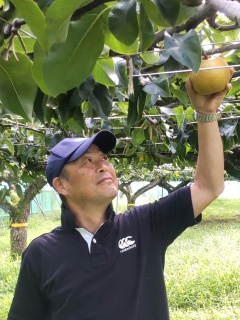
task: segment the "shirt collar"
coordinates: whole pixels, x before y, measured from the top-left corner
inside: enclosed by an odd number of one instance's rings
[[[68,210],[64,204],[62,204],[61,207],[61,224],[64,229],[72,230],[77,228],[80,226],[77,226],[75,219],[75,218],[72,212]],[[107,209],[107,224],[112,222],[115,216],[115,212],[114,212],[112,204],[110,204]]]

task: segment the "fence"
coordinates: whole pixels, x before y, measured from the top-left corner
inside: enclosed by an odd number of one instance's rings
[[[58,195],[53,189],[48,187],[49,186],[45,186],[39,194],[35,197],[31,203],[30,208],[30,214],[35,214],[39,213],[46,214],[60,209],[60,200]],[[8,213],[1,209],[0,210],[0,218],[8,217]]]

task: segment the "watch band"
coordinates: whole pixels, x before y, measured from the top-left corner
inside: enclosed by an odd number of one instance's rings
[[[220,120],[222,116],[221,112],[219,112],[212,114],[204,114],[195,112],[195,119],[196,121],[205,122],[209,122],[218,121]]]

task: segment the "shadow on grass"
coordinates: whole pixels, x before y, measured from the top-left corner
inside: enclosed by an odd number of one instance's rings
[[[202,219],[201,225],[214,224],[232,224],[230,225],[239,224],[240,222],[240,214],[225,218],[227,217],[215,217],[217,216],[212,217],[210,216],[206,218],[206,217]]]

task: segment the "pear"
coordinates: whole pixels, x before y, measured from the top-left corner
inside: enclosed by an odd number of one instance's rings
[[[203,58],[201,63],[200,68],[213,68],[206,70],[201,70],[196,74],[192,71],[190,74],[190,79],[192,83],[193,87],[199,94],[204,95],[209,95],[218,92],[222,91],[226,86],[230,80],[231,76],[230,68],[222,68],[214,69],[214,67],[221,67],[228,66],[227,62],[225,61],[223,57],[219,56],[220,57],[207,58]]]

